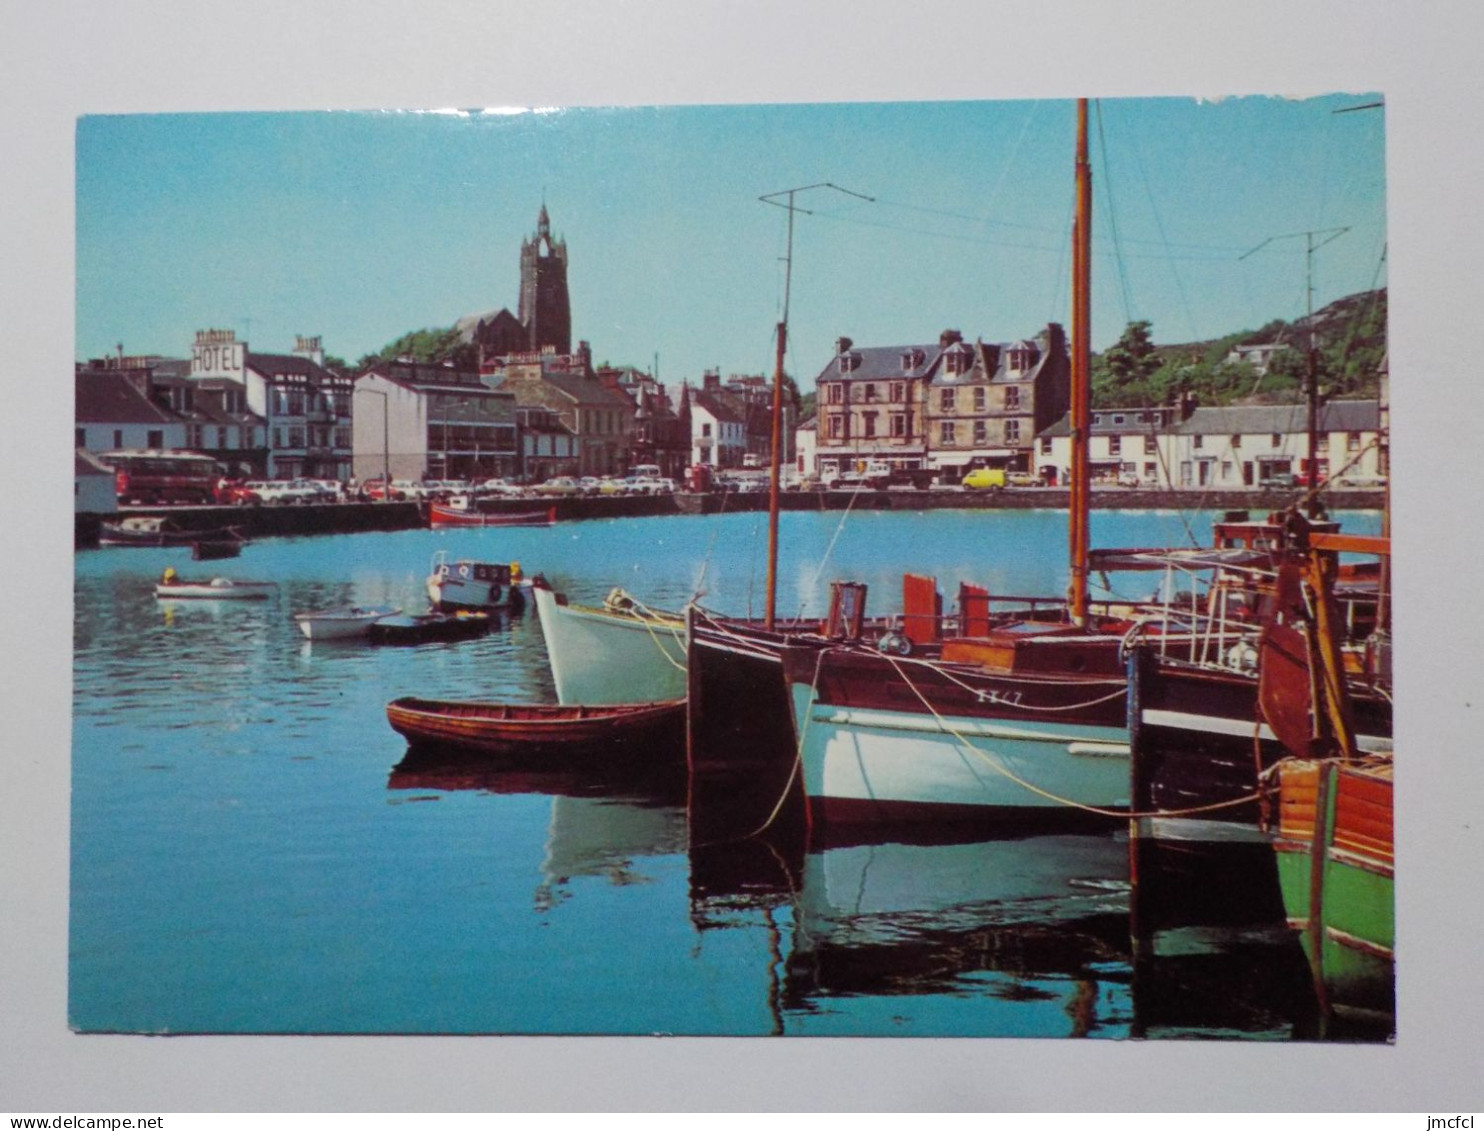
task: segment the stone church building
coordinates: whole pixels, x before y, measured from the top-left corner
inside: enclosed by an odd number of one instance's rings
[[[512,315],[508,308],[464,316],[455,324],[463,340],[477,345],[481,373],[497,371],[501,359],[519,353],[553,353],[564,356],[571,353],[571,309],[567,278],[567,249],[564,240],[552,237],[547,209],[542,203],[535,233],[522,241],[518,314]]]

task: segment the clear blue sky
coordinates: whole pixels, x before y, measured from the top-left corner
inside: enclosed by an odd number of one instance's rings
[[[596,359],[649,367],[658,353],[662,380],[696,379],[707,366],[734,373],[771,371],[773,327],[781,312],[786,212],[757,201],[761,195],[825,180],[876,198],[874,204],[820,189],[799,195],[794,244],[790,367],[807,390],[842,333],[864,346],[930,342],[946,327],[991,341],[1030,336],[1048,321],[1067,322],[1074,107],[1069,100],[678,108],[469,114],[351,112],[100,116],[80,119],[77,134],[77,357],[113,351],[184,356],[195,329],[232,326],[259,351],[288,351],[296,333],[321,334],[327,351],[353,361],[410,329],[449,325],[462,314],[518,304],[518,249],[545,197],[554,230],[568,242],[574,337],[590,341]],[[1270,236],[1348,226],[1351,230],[1315,254],[1315,306],[1385,281],[1384,111],[1333,112],[1378,99],[1357,93],[1300,101],[1273,98],[1106,100],[1094,107],[1091,144],[1095,187],[1094,348],[1111,344],[1129,318],[1150,319],[1159,343],[1211,337],[1304,313],[1304,239],[1286,239],[1239,259]]]

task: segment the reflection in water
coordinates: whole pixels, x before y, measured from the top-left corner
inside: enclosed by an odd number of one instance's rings
[[[552,750],[504,765],[408,747],[386,724],[385,703],[399,697],[554,702],[538,619],[517,615],[477,640],[400,649],[305,644],[292,613],[354,602],[420,608],[429,554],[463,540],[418,531],[331,539],[264,539],[219,572],[280,582],[275,601],[163,606],[151,590],[171,551],[99,551],[76,559],[69,1019],[77,1029],[115,1031],[1078,1036],[1310,1036],[1311,994],[1293,936],[1226,881],[1214,886],[1170,867],[1168,890],[1141,872],[1139,908],[1132,908],[1126,840],[1118,833],[1038,833],[943,842],[894,828],[890,840],[813,840],[779,780],[688,774],[678,749],[620,764],[560,762]],[[467,552],[493,560],[516,558],[569,581],[575,599],[598,599],[616,582],[681,605],[711,548],[716,526],[687,519],[587,524],[469,538]],[[1036,516],[878,515],[842,534],[835,559],[882,592],[901,582],[880,548],[910,541],[922,570],[976,579],[981,567],[960,561],[964,522],[980,522],[1024,549],[1024,569],[1001,587],[1025,592],[1048,569]],[[719,608],[745,610],[748,518],[726,520],[708,580]],[[838,517],[787,516],[805,544],[830,545]],[[1107,537],[1108,544],[1158,544],[1143,517]],[[783,606],[815,598],[799,584]]]

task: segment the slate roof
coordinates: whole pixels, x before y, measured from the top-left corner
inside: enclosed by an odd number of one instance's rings
[[[304,375],[323,382],[332,382],[339,379],[336,374],[305,357],[291,354],[270,354],[251,351],[246,353],[245,366],[265,376],[272,376],[280,374],[293,375]]]
[[[1197,407],[1189,418],[1173,430],[1179,434],[1254,434],[1291,432],[1307,428],[1307,407],[1301,404]],[[1325,432],[1356,431],[1376,431],[1379,427],[1378,401],[1372,400],[1336,400],[1320,406],[1318,417],[1319,430]]]
[[[180,422],[180,417],[155,403],[123,375],[131,371],[109,370],[84,370],[76,373],[75,386],[75,420],[81,424],[147,424]]]
[[[569,396],[579,404],[632,410],[635,404],[626,394],[609,388],[592,378],[577,374],[546,371],[543,366],[543,380]]]
[[[932,344],[867,347],[854,346],[831,359],[816,377],[816,381],[875,381],[900,380],[929,376],[937,365],[942,352],[937,343]],[[921,362],[909,368],[904,367],[903,358],[909,351],[921,355]],[[839,363],[840,357],[850,357],[855,363],[850,372],[842,372]]]
[[[1255,435],[1304,431],[1307,427],[1307,412],[1304,404],[1242,405],[1197,407],[1188,419],[1158,430],[1161,434],[1196,435]],[[1379,408],[1376,400],[1336,400],[1320,407],[1318,428],[1323,432],[1352,432],[1375,431],[1379,430]],[[1149,430],[1149,419],[1139,423],[1134,417],[1140,412],[1151,413],[1154,409],[1120,408],[1095,409],[1091,433],[1125,435]],[[1048,438],[1069,436],[1071,432],[1070,412],[1037,435]],[[1116,411],[1126,415],[1125,423],[1114,424],[1111,417]]]
[[[711,393],[697,391],[692,394],[692,404],[705,410],[721,422],[745,424],[746,420],[745,415],[736,411],[721,398]]]

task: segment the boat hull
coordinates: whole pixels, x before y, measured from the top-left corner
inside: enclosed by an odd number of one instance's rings
[[[368,637],[373,644],[408,645],[469,639],[489,632],[494,620],[487,612],[470,613],[435,613],[413,616],[388,616],[374,622],[368,629]]]
[[[276,593],[277,584],[269,582],[233,582],[224,586],[210,583],[177,583],[156,585],[154,591],[157,599],[172,600],[264,600]]]
[[[535,586],[533,597],[544,635],[559,703],[595,706],[679,700],[686,695],[686,640],[684,620],[677,616],[564,604],[551,589]]]
[[[444,747],[475,754],[508,755],[533,754],[544,756],[626,750],[645,745],[661,751],[676,748],[685,705],[679,701],[600,707],[524,705],[481,702],[455,702],[402,698],[387,704],[388,724],[412,744]]]
[[[783,633],[767,631],[756,625],[715,618],[692,607],[689,618],[689,643],[687,663],[687,741],[693,768],[731,766],[749,762],[793,765],[797,753],[790,702],[783,674],[782,654],[791,641]]]
[[[430,525],[434,528],[469,528],[531,526],[548,526],[556,523],[556,508],[552,507],[537,511],[501,513],[462,509],[434,503],[430,507]]]
[[[1260,780],[1287,753],[1270,726],[1260,719],[1256,673],[1177,663],[1157,657],[1151,649],[1137,648],[1130,657],[1129,725],[1134,777],[1133,804],[1137,812],[1176,814],[1140,818],[1140,836],[1171,840],[1266,844],[1258,795]],[[1390,705],[1379,699],[1362,699],[1355,704],[1360,748],[1375,752],[1391,749]]]
[[[1294,761],[1279,766],[1279,833],[1273,843],[1288,925],[1299,932],[1322,1009],[1331,1015],[1367,1018],[1394,1016],[1394,873],[1392,780],[1389,765],[1377,768]]]
[[[297,615],[295,619],[302,634],[311,641],[357,639],[366,637],[375,623],[386,617],[399,615],[402,609],[390,607],[366,609],[353,607],[341,610],[329,610],[319,613]]]
[[[1123,688],[1120,681],[998,677],[988,672],[894,659],[861,649],[787,649],[784,655],[810,818],[824,823],[911,823],[933,820],[1110,820],[1129,807],[1128,731],[1121,725]]]

